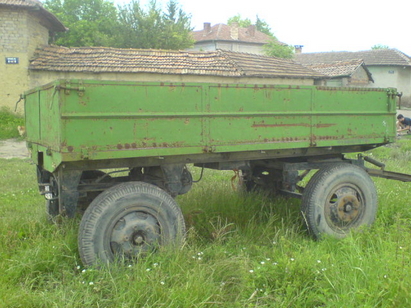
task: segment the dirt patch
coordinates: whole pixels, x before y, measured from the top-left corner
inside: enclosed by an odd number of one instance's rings
[[[29,153],[25,141],[23,141],[15,139],[9,139],[7,140],[1,140],[0,143],[0,158],[10,159],[13,158],[17,158],[24,159],[29,157]]]

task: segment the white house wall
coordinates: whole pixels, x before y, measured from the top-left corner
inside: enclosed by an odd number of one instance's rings
[[[218,49],[240,52],[258,54],[264,55],[264,50],[261,44],[252,44],[243,42],[229,41],[210,41],[208,42],[202,42],[198,43],[193,47],[186,50],[191,51],[214,51]]]
[[[401,100],[403,105],[411,106],[411,67],[387,66],[367,66],[372,75],[375,82],[370,84],[369,87],[384,88],[390,87],[397,88],[397,91],[404,93]]]

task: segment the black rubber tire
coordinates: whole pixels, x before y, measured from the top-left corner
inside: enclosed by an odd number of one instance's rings
[[[310,180],[305,189],[302,200],[302,212],[309,231],[312,236],[317,239],[321,238],[321,234],[327,234],[337,238],[344,238],[350,230],[365,225],[369,225],[373,223],[375,219],[377,210],[377,195],[375,186],[369,175],[360,167],[354,165],[348,164],[337,164],[329,166],[316,172]]]
[[[118,260],[133,260],[147,253],[152,252],[161,246],[179,246],[183,243],[185,232],[185,225],[182,213],[175,200],[165,191],[151,184],[140,182],[129,182],[114,186],[100,194],[90,205],[84,214],[80,226],[78,240],[80,256],[84,265],[89,266],[102,263],[106,264]]]

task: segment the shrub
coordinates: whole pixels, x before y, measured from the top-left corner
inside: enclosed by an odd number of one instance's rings
[[[0,110],[0,140],[6,139],[15,138],[19,137],[19,133],[17,129],[18,126],[24,126],[24,118],[20,115],[16,114],[6,107],[2,107]]]

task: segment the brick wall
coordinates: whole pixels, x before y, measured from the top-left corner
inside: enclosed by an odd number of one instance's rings
[[[0,8],[0,35],[1,39],[0,52],[17,52],[21,53],[26,51],[27,45],[21,43],[27,41],[27,29],[25,29],[27,24],[27,12],[25,11],[14,10],[5,8]]]
[[[0,7],[0,108],[4,106],[10,109],[14,110],[15,104],[23,92],[31,88],[28,69],[29,61],[32,57],[36,48],[48,43],[48,30],[40,24],[39,18],[34,14],[29,13],[26,9],[17,9],[4,7]],[[6,64],[6,58],[18,58],[18,64]],[[23,105],[19,104],[18,112],[23,112]]]

